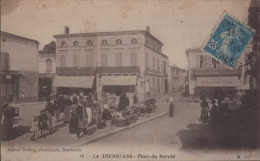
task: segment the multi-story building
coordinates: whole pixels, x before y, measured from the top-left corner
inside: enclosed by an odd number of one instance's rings
[[[8,97],[11,102],[32,101],[37,101],[38,95],[38,49],[39,43],[38,41],[16,35],[1,31],[1,79],[1,96]]]
[[[242,54],[236,65],[233,69],[228,68],[217,60],[213,58],[208,54],[202,51],[198,47],[193,49],[188,49],[186,52],[188,59],[188,72],[189,90],[189,94],[199,94],[203,93],[207,95],[219,96],[225,94],[231,94],[238,90],[244,90],[249,89],[249,76],[245,74],[244,67],[239,67],[240,63],[244,65],[244,54]]]
[[[39,51],[39,98],[41,99],[50,96],[50,95],[52,91],[52,84],[54,80],[56,72],[56,53],[55,55],[56,49],[56,43],[53,41],[46,45],[45,45],[42,51]]]
[[[56,56],[57,74],[54,83],[58,90],[68,93],[69,91],[78,92],[83,90],[87,92],[97,92],[98,96],[100,96],[105,92],[114,92],[118,95],[123,92],[132,93],[136,92],[140,96],[161,94],[167,92],[168,86],[168,57],[162,53],[162,49],[163,43],[151,34],[148,26],[146,31],[141,30],[133,31],[105,32],[69,34],[69,27],[65,27],[65,33],[60,35],[55,35],[56,41]]]
[[[171,87],[171,91],[177,91],[184,90],[187,82],[187,73],[185,69],[182,69],[174,65],[172,66],[170,66],[170,77]]]

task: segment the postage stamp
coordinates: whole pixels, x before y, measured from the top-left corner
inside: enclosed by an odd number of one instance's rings
[[[204,45],[203,44],[202,50],[208,53],[215,58],[220,61],[224,64],[231,68],[233,68],[237,62],[244,50],[246,46],[252,38],[255,33],[255,31],[246,25],[240,22],[231,16],[226,12],[225,12],[216,26],[216,27],[211,35]]]

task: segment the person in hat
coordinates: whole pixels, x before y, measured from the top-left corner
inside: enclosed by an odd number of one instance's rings
[[[93,114],[94,112],[94,105],[91,95],[87,95],[85,98],[85,107],[87,112],[88,120],[87,118],[88,124],[91,124],[94,116]]]
[[[124,111],[129,105],[129,99],[126,95],[126,93],[122,93],[122,94],[119,99],[119,102],[117,107],[117,111]]]
[[[58,122],[60,117],[60,113],[59,100],[57,96],[55,96],[54,101],[55,117],[56,115],[56,122]]]
[[[206,98],[204,97],[203,96],[202,101],[200,104],[201,108],[201,114],[200,118],[201,122],[206,123],[208,120],[208,113],[209,107],[207,101],[206,103]]]
[[[52,129],[52,117],[54,116],[54,112],[55,110],[54,105],[50,102],[50,98],[48,96],[47,98],[47,102],[45,106],[46,116],[47,114],[49,127],[49,133]]]
[[[45,137],[49,128],[48,125],[47,120],[48,122],[48,115],[47,117],[45,109],[42,109],[40,112],[39,118],[38,121],[38,126],[41,133],[41,136],[39,137]]]
[[[78,106],[78,101],[77,97],[73,97],[73,99],[72,104],[70,108],[71,111],[71,115],[69,125],[69,133],[72,134],[76,134],[78,130],[78,122],[77,109],[79,105]]]
[[[132,98],[133,100],[133,104],[136,105],[139,101],[136,93],[135,92]]]
[[[210,114],[211,122],[210,121],[211,126],[214,131],[217,130],[218,118],[218,109],[216,103],[217,102],[213,99],[211,102],[212,106],[210,110]]]
[[[78,128],[76,137],[78,140],[82,131],[84,136],[85,135],[87,131],[88,124],[88,120],[87,120],[88,118],[86,108],[84,107],[84,103],[80,104],[78,107],[77,105],[76,114],[78,118]]]

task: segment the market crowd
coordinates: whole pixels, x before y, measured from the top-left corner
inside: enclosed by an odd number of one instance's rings
[[[90,93],[85,95],[82,91],[78,96],[77,94],[69,95],[64,95],[60,92],[54,97],[53,101],[49,98],[46,99],[47,101],[45,108],[41,110],[39,115],[33,117],[32,125],[30,131],[32,133],[31,140],[37,140],[36,133],[40,132],[40,137],[45,137],[50,134],[53,128],[53,121],[59,122],[63,121],[64,124],[68,124],[70,134],[75,134],[76,140],[87,133],[87,128],[92,125],[96,125],[97,129],[101,129],[107,126],[105,120],[109,120],[112,118],[111,113],[111,109],[115,111],[120,112],[125,111],[129,106],[129,99],[124,92],[119,98],[118,105],[116,102],[116,98],[115,94],[111,93],[105,96],[103,94],[102,102],[98,102],[97,95]],[[134,104],[138,102],[138,98],[135,93],[132,98]],[[63,115],[60,114],[63,113]]]

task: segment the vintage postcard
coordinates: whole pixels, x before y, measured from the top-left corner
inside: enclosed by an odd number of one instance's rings
[[[260,0],[254,0],[121,0],[1,0],[1,9],[0,101],[1,109],[1,161],[62,161],[66,160],[77,161],[143,161],[202,160],[260,160],[260,92],[260,14]]]

